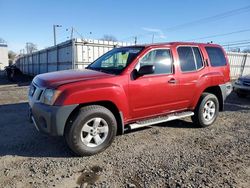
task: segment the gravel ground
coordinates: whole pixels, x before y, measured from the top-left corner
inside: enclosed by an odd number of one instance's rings
[[[201,129],[193,126],[189,118],[181,120],[160,124],[147,128],[127,133],[117,137],[112,145],[104,153],[89,157],[74,157],[67,147],[63,138],[57,137],[49,137],[36,131],[35,127],[27,120],[27,111],[28,105],[26,96],[29,82],[23,82],[15,84],[10,83],[2,78],[0,80],[0,187],[63,187],[169,187],[249,187],[250,181],[250,98],[240,99],[233,92],[226,101],[225,111],[221,113],[215,124],[210,127]]]

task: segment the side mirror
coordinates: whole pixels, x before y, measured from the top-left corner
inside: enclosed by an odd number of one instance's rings
[[[144,75],[149,74],[153,74],[155,70],[155,66],[153,65],[145,65],[141,67],[138,72],[140,76],[141,74],[141,76]]]

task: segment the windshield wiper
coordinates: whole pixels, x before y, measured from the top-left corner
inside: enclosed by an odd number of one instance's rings
[[[88,69],[102,72],[102,69],[100,68],[90,67],[86,67],[86,69]]]
[[[115,71],[111,69],[100,68],[99,72],[100,71],[106,73],[112,74],[116,74],[116,71]]]
[[[85,68],[88,69],[97,71],[111,74],[117,74],[117,72],[113,70],[109,69],[102,68],[90,67]]]

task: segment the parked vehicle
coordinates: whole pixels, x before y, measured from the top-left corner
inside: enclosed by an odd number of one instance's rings
[[[14,65],[9,65],[11,66],[7,66],[6,65],[5,70],[8,80],[13,81],[15,81],[15,77],[18,75],[22,75],[22,73],[19,68],[18,68]]]
[[[234,82],[233,87],[233,88],[236,93],[240,98],[243,98],[248,97],[246,96],[250,94],[250,75],[247,75],[245,76],[240,77]]]
[[[232,90],[228,60],[224,51],[219,45],[213,44],[189,43],[175,42],[170,43],[134,46],[116,48],[106,53],[91,64],[84,70],[69,70],[42,74],[35,77],[30,87],[29,94],[30,116],[37,129],[50,135],[59,136],[64,136],[69,147],[77,154],[82,156],[95,154],[104,150],[110,145],[117,134],[123,134],[125,130],[129,130],[190,116],[197,126],[204,127],[214,124],[219,112],[223,110],[224,100]]]

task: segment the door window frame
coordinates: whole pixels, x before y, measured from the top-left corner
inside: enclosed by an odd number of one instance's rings
[[[210,66],[215,68],[218,67],[223,67],[227,66],[228,62],[226,57],[225,54],[225,53],[222,48],[218,47],[210,46],[204,46],[204,48],[207,54],[208,59],[210,63]],[[212,62],[210,58],[209,54],[207,50],[207,48],[216,48],[220,50],[221,50],[222,53],[225,59],[225,64],[224,65],[220,65],[216,66],[212,65]]]
[[[135,65],[133,69],[134,70],[136,69],[138,71],[136,68],[136,66],[140,63],[141,59],[142,59],[151,52],[157,50],[169,50],[170,52],[171,62],[171,66],[172,68],[171,73],[165,73],[153,74],[155,73],[151,74],[143,75],[142,77],[158,76],[163,75],[171,75],[175,74],[175,71],[174,60],[172,51],[170,47],[166,47],[166,48],[161,47],[159,48],[153,48],[147,51],[143,56],[139,58],[137,63]]]
[[[176,47],[176,51],[178,56],[179,70],[180,68],[181,73],[185,74],[186,73],[198,72],[205,68],[205,59],[203,54],[199,46],[195,45],[194,46],[188,45],[179,45]],[[185,71],[181,70],[180,55],[179,57],[178,48],[180,47],[190,47],[192,49],[192,53],[195,61],[195,67],[197,68],[196,58],[194,52],[192,48],[194,47],[198,48],[200,55],[201,55],[202,63],[203,66],[198,69],[193,70],[189,71]]]

